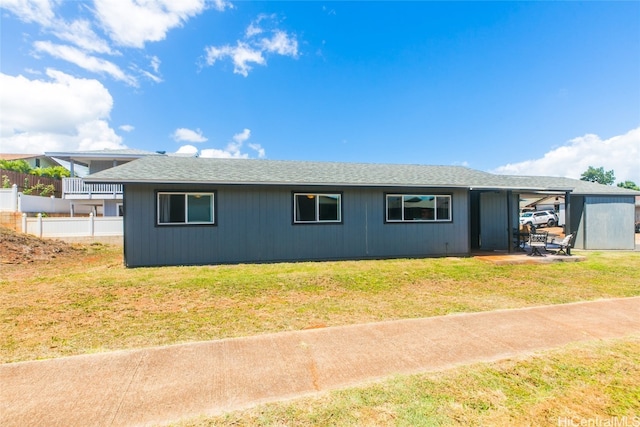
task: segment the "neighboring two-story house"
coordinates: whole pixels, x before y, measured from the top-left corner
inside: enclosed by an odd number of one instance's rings
[[[44,168],[58,166],[60,165],[46,155],[38,154],[10,154],[0,153],[0,159],[3,160],[13,161],[16,160],[22,160],[26,162],[32,168]]]
[[[70,212],[72,217],[75,213],[87,213],[92,212],[96,215],[111,216],[122,216],[124,212],[122,186],[121,184],[86,184],[82,178],[87,175],[99,172],[147,156],[159,156],[163,154],[133,149],[106,149],[102,150],[66,152],[45,152],[46,156],[54,159],[69,169],[71,174],[71,178],[64,178],[62,188],[62,198],[70,201]]]

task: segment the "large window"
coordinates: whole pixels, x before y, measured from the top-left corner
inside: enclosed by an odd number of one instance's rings
[[[341,194],[324,194],[302,193],[294,193],[294,223],[312,223],[335,222],[341,222]]]
[[[157,224],[162,225],[195,224],[214,224],[214,193],[178,192],[157,192]]]
[[[386,220],[389,222],[428,222],[451,221],[451,195],[408,195],[388,194],[386,197]]]

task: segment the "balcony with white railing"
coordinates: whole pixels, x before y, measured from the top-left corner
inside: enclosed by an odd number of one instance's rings
[[[84,182],[82,178],[63,178],[63,198],[68,199],[122,199],[122,185],[118,184],[88,184]]]

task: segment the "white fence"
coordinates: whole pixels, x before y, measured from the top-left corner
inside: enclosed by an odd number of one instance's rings
[[[18,200],[18,211],[25,213],[35,213],[39,212],[56,213],[70,213],[70,205],[69,201],[61,199],[57,199],[52,196],[50,197],[46,197],[26,195],[19,193]]]
[[[14,183],[13,187],[8,189],[4,188],[0,189],[0,211],[7,211],[14,212],[18,211],[18,204],[17,187]]]
[[[41,214],[34,218],[30,218],[23,214],[22,221],[22,232],[42,237],[92,237],[123,236],[123,217],[94,217],[92,213],[87,217],[43,218]]]
[[[4,211],[30,213],[46,212],[49,213],[70,213],[70,202],[67,200],[59,199],[52,196],[47,197],[27,195],[17,191],[17,186],[14,184],[10,189],[0,189],[0,210]]]

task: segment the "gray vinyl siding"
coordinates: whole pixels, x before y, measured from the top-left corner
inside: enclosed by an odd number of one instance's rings
[[[126,211],[124,220],[125,250],[125,261],[128,266],[180,265],[286,261],[466,255],[469,251],[468,213],[469,211],[467,190],[434,189],[345,188],[266,186],[234,186],[125,184],[124,196]],[[156,191],[215,191],[215,225],[198,225],[156,226]],[[452,196],[452,221],[439,223],[385,223],[385,193],[447,194]],[[293,192],[330,193],[342,193],[342,223],[320,224],[293,224]]]
[[[480,194],[480,248],[483,250],[507,250],[509,245],[508,232],[508,218],[507,199],[506,192],[484,192]]]
[[[573,244],[573,247],[580,249],[584,249],[585,235],[584,210],[585,196],[570,196],[570,203],[569,207],[570,211],[570,225],[571,229],[569,230],[565,228],[565,233],[571,233],[575,232],[576,234]]]
[[[90,162],[89,169],[89,173],[92,174],[112,168],[123,164],[129,162],[127,161],[101,160],[94,160]]]
[[[605,197],[585,197],[584,214],[585,231],[584,238],[584,249],[604,249],[631,250],[635,249],[634,221],[635,200],[633,196]]]
[[[574,247],[578,249],[595,250],[631,250],[635,249],[634,224],[634,196],[570,196],[570,218],[571,230],[564,230],[568,232],[576,232]]]

